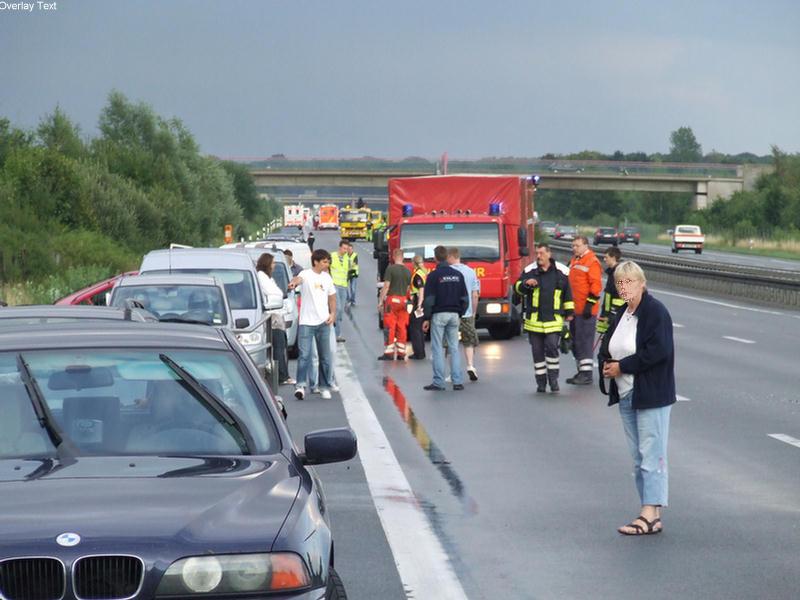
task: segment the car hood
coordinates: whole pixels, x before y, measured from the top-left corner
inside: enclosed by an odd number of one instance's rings
[[[100,547],[110,540],[136,539],[136,544],[171,545],[177,543],[189,550],[194,546],[203,551],[224,550],[233,542],[239,548],[270,549],[298,494],[300,476],[284,457],[278,455],[269,460],[218,457],[202,458],[166,457],[85,457],[66,463],[55,460],[0,460],[0,512],[3,516],[3,535],[0,539],[0,554],[6,554],[3,548],[49,544],[63,532],[76,532],[86,542]]]

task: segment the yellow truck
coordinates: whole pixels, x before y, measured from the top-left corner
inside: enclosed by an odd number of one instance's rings
[[[371,233],[371,227],[367,227],[371,220],[371,211],[366,208],[342,208],[339,213],[339,226],[342,238],[352,240],[362,239],[369,240]]]

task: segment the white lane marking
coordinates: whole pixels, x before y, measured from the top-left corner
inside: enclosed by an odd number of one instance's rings
[[[664,290],[652,289],[659,294],[668,295],[691,300],[737,309],[766,314],[784,316],[788,313],[783,312],[757,308],[739,305],[718,301],[677,293],[665,291]]]
[[[673,323],[673,327],[676,328],[684,328],[684,325],[676,323]]]
[[[676,393],[676,397],[677,401],[681,402],[686,402],[691,401],[691,399],[687,397],[677,394]]]
[[[727,339],[733,341],[746,344],[755,344],[756,342],[752,340],[745,339],[732,336],[722,336],[723,339]]]
[[[800,440],[790,436],[783,434],[774,433],[772,434],[767,434],[769,437],[796,447],[800,448]]]
[[[396,563],[399,574],[408,598],[433,598],[451,600],[466,600],[466,595],[439,540],[424,513],[358,380],[346,349],[339,344],[336,354],[336,370],[341,389],[341,396],[347,418],[358,439],[359,457],[363,466],[372,498]]]

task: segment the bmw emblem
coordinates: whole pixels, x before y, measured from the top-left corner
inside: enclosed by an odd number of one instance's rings
[[[81,539],[77,533],[68,532],[60,534],[56,539],[56,541],[60,546],[67,547],[71,547],[75,546],[80,543]]]

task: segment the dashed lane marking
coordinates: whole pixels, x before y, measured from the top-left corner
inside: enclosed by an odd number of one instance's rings
[[[800,440],[788,435],[784,434],[776,433],[767,434],[769,437],[796,447],[800,449]]]
[[[749,344],[755,344],[756,342],[752,340],[745,339],[731,336],[722,336],[723,339],[726,339],[740,343]]]
[[[339,344],[336,354],[336,370],[340,384],[342,401],[347,418],[358,439],[359,457],[364,469],[370,492],[408,598],[433,598],[447,600],[466,600],[467,597],[444,549],[419,503],[359,382],[346,349]]]

